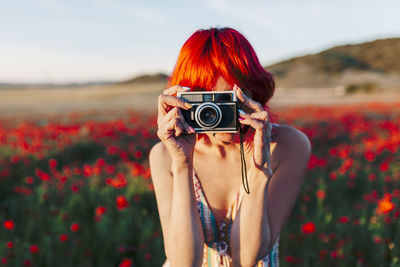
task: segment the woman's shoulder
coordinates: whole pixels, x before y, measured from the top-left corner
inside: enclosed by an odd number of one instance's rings
[[[278,150],[283,154],[292,153],[299,150],[301,152],[297,152],[300,154],[304,153],[305,156],[311,152],[311,144],[307,136],[301,131],[293,126],[284,124],[278,124],[274,123],[276,124],[272,124],[272,134],[271,132],[272,138],[276,140]]]
[[[170,169],[171,163],[172,163],[170,155],[166,147],[162,142],[157,142],[151,149],[149,155],[149,161],[151,170],[153,171],[156,169],[161,169],[166,170]]]

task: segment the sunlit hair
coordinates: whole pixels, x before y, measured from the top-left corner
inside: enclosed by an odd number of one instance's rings
[[[209,29],[201,29],[195,32],[184,44],[181,49],[174,69],[168,81],[168,87],[178,85],[190,87],[194,91],[212,90],[216,83],[217,79],[221,76],[231,85],[237,84],[241,88],[250,92],[253,100],[259,102],[265,110],[270,111],[267,105],[268,101],[273,95],[275,88],[275,83],[271,73],[267,72],[261,65],[254,50],[246,38],[239,32],[231,28],[211,28]]]

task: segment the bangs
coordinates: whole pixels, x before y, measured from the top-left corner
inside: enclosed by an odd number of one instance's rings
[[[217,81],[218,77],[222,76],[229,84],[239,83],[234,74],[240,73],[234,65],[238,66],[238,55],[232,55],[232,53],[236,51],[229,48],[219,35],[219,29],[212,29],[208,31],[204,30],[198,31],[194,34],[186,41],[181,50],[175,67],[169,81],[169,86],[180,85],[190,87],[194,91],[211,91]]]

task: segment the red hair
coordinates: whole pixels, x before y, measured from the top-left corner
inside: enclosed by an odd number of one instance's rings
[[[178,85],[190,87],[192,91],[206,90],[209,91],[215,86],[217,80],[221,75],[230,85],[236,84],[241,88],[251,92],[252,99],[260,103],[265,110],[269,110],[267,103],[273,95],[275,88],[275,83],[272,74],[268,72],[262,67],[254,50],[246,38],[239,32],[231,28],[210,28],[209,30],[201,29],[192,34],[182,47],[178,57],[177,62],[168,82],[168,87]]]

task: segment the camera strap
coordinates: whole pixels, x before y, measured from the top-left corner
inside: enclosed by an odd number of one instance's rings
[[[250,194],[249,186],[247,176],[247,171],[245,159],[243,141],[243,132],[242,127],[239,126],[240,134],[240,145],[241,161],[241,165],[242,183],[243,187],[247,194]]]

